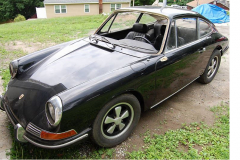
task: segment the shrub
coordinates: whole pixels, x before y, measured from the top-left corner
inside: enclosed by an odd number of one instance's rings
[[[19,14],[18,14],[16,18],[15,16],[14,22],[16,22],[25,21],[26,19],[23,15]]]

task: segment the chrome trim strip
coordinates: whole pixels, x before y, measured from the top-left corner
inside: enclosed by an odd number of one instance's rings
[[[198,43],[202,41],[207,38],[209,37],[203,37],[203,38],[196,40],[192,42],[188,43],[176,48],[166,51],[164,54],[168,54],[170,52],[174,52],[178,50],[181,50],[182,48],[186,48],[193,45]]]
[[[84,135],[77,138],[69,142],[59,145],[54,145],[52,146],[40,144],[36,142],[35,142],[27,137],[28,136],[24,135],[22,136],[29,142],[34,145],[42,148],[51,149],[56,149],[64,147],[72,144],[78,141],[88,137],[88,134],[84,134]]]
[[[35,136],[40,138],[41,133],[41,129],[40,129],[36,126],[31,123],[30,122],[27,126],[26,131],[30,133]]]
[[[197,79],[200,77],[198,77],[192,81],[177,91],[172,94],[161,101],[149,108],[151,109],[155,107],[164,101],[177,93],[186,87]]]

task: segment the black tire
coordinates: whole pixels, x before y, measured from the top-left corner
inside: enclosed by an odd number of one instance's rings
[[[124,94],[114,99],[105,105],[102,109],[98,114],[94,122],[92,132],[92,137],[96,144],[103,147],[113,147],[121,143],[129,137],[129,136],[135,128],[140,118],[141,113],[141,109],[140,104],[137,98],[134,96],[130,94]],[[125,125],[123,128],[123,124]],[[114,120],[114,122],[111,121]]]
[[[215,50],[211,56],[208,63],[206,68],[203,74],[199,77],[198,81],[201,83],[206,84],[210,83],[214,78],[218,71],[221,61],[221,54],[219,50]],[[217,63],[216,65],[213,65],[213,61]]]

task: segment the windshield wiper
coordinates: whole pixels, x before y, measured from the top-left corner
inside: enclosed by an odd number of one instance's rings
[[[94,43],[98,43],[99,40],[105,42],[106,42],[106,44],[109,48],[113,49],[117,46],[116,45],[112,43],[106,38],[102,36],[98,36],[94,35],[95,36],[90,35],[92,36],[89,36],[90,41]],[[113,46],[108,46],[108,43],[112,45]]]

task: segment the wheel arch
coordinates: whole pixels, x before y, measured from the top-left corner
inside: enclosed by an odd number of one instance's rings
[[[144,99],[142,95],[142,94],[137,91],[133,90],[129,91],[127,91],[117,95],[118,96],[114,96],[114,98],[118,97],[124,94],[130,94],[136,97],[138,100],[140,104],[141,110],[141,112],[145,111]]]

